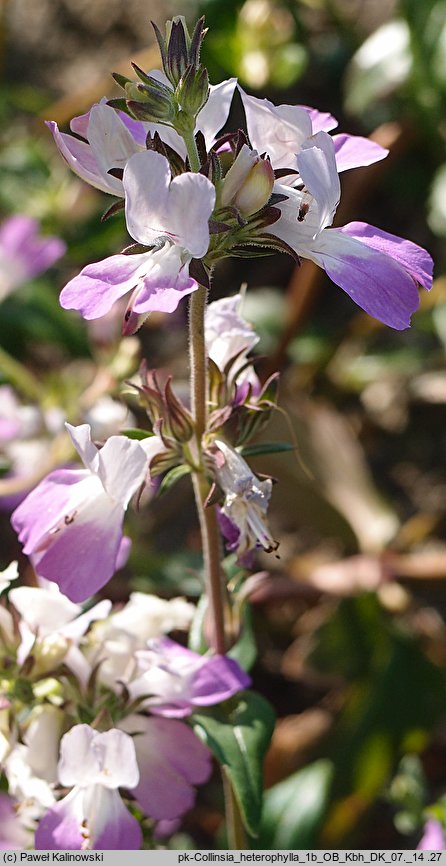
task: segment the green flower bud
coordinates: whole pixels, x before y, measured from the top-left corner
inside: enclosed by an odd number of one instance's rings
[[[224,180],[222,195],[222,206],[235,206],[243,216],[250,216],[263,208],[270,199],[274,184],[274,173],[270,161],[261,158],[256,151],[252,150],[244,144]]]
[[[179,83],[176,92],[176,98],[181,109],[194,119],[207,102],[209,95],[209,80],[207,70],[203,67],[197,67],[189,66]]]
[[[125,88],[127,99],[127,105],[135,117],[140,120],[156,122],[171,123],[175,116],[174,95],[166,87],[158,84],[155,79],[146,79],[152,82],[149,84],[137,82],[127,82]]]

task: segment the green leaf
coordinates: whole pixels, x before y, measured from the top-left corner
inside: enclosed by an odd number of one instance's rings
[[[196,607],[195,613],[189,631],[188,648],[203,656],[209,649],[208,645],[203,634],[205,617],[208,605],[208,601],[207,597],[204,593],[200,598]]]
[[[236,642],[227,653],[231,658],[235,659],[244,670],[249,671],[256,661],[257,653],[257,648],[253,625],[251,608],[247,605],[245,605],[242,628],[240,636]]]
[[[181,465],[174,467],[165,474],[159,487],[158,496],[162,495],[176,483],[185,475],[190,473],[191,469],[188,464],[181,464]]]
[[[295,773],[266,792],[264,800],[264,807],[259,837],[255,846],[262,849],[296,850],[317,847],[318,840],[317,835],[327,808],[333,773],[333,764],[326,759],[318,761]]]
[[[296,446],[292,444],[284,442],[262,442],[256,444],[245,446],[241,449],[241,455],[244,457],[250,457],[267,454],[278,453],[282,453],[296,450]]]
[[[194,730],[210,749],[230,779],[245,827],[252,836],[256,836],[259,831],[262,807],[263,760],[273,732],[275,719],[273,710],[267,701],[255,692],[247,691],[239,695],[235,704],[235,699],[226,702],[208,712],[195,713],[192,718]]]
[[[150,431],[137,428],[129,428],[124,430],[123,430],[121,435],[123,435],[130,439],[135,440],[143,440],[154,436],[154,434]]]

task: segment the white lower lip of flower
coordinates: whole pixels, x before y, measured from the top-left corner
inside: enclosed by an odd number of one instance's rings
[[[251,471],[247,463],[239,453],[221,440],[216,440],[215,445],[224,459],[223,465],[216,464],[216,476],[218,483],[226,495],[222,511],[233,522],[239,531],[240,537],[238,548],[239,553],[245,552],[259,543],[268,553],[277,549],[278,543],[272,537],[267,527],[265,520],[272,489],[271,479],[260,481]]]
[[[256,542],[260,544],[266,552],[271,552],[277,549],[278,543],[272,537],[264,520],[269,499],[261,490],[256,490],[253,494],[242,497],[234,493],[227,496],[223,509],[224,514],[238,527],[241,536],[240,541],[239,552],[243,552],[255,546]]]

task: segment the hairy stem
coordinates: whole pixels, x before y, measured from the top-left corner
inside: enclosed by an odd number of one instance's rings
[[[191,295],[189,313],[191,390],[191,406],[195,423],[198,460],[201,470],[193,474],[194,490],[202,537],[206,591],[208,596],[211,639],[212,648],[219,653],[224,653],[226,648],[224,613],[225,600],[224,587],[221,570],[221,550],[220,535],[215,507],[204,505],[209,492],[209,486],[204,473],[201,454],[202,438],[206,429],[208,394],[207,361],[204,331],[204,318],[207,296],[207,291],[203,286]]]
[[[181,133],[186,146],[189,161],[192,172],[199,172],[200,168],[200,160],[196,143],[195,138],[194,132],[192,131],[189,133]]]
[[[193,484],[202,537],[205,583],[208,606],[209,639],[212,650],[223,655],[227,648],[225,623],[226,589],[221,566],[222,551],[220,534],[215,506],[204,506],[209,493],[209,485],[206,478],[202,454],[202,439],[207,427],[208,393],[207,357],[205,341],[205,313],[207,301],[207,290],[201,286],[190,296],[189,311],[189,340],[191,391],[191,405],[195,426],[197,461],[200,471],[193,472]],[[223,781],[225,790],[226,818],[228,838],[235,848],[245,848],[245,837],[239,808],[230,782],[223,772]],[[183,135],[187,149],[191,170],[197,172],[201,167],[194,134]]]

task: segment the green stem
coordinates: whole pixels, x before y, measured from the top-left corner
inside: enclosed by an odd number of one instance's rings
[[[246,835],[241,816],[240,810],[229,778],[223,769],[222,778],[223,776],[223,783],[225,803],[225,808],[227,819],[227,838],[229,850],[244,850],[248,847]]]
[[[202,461],[202,439],[206,430],[208,395],[207,362],[204,328],[204,319],[207,296],[207,291],[203,286],[191,295],[189,311],[190,347],[191,403],[195,426],[196,443],[199,471],[193,473],[193,484],[202,537],[205,581],[209,605],[209,613],[212,648],[217,652],[223,654],[226,648],[224,612],[225,602],[224,585],[221,570],[221,549],[219,528],[214,506],[204,506],[209,492],[209,486],[204,473]]]
[[[186,146],[190,165],[192,172],[199,172],[200,168],[200,161],[194,133],[192,130],[190,133],[181,133]]]
[[[189,315],[189,339],[191,390],[191,406],[195,424],[197,463],[201,470],[193,472],[193,485],[202,538],[205,582],[208,607],[211,649],[220,654],[224,654],[227,648],[225,623],[226,595],[226,588],[221,566],[221,539],[215,506],[205,505],[209,492],[209,487],[203,466],[202,451],[202,440],[207,428],[208,400],[208,386],[207,357],[205,341],[205,313],[207,301],[207,290],[201,286],[190,296]],[[231,846],[236,849],[243,849],[246,845],[241,814],[230,782],[223,770],[223,780],[225,795],[227,831]],[[183,136],[187,149],[191,170],[197,172],[200,168],[200,161],[193,132]]]
[[[4,349],[0,347],[0,373],[9,381],[25,396],[29,398],[34,402],[39,403],[41,392],[41,388],[36,378],[19,362],[7,353]]]

